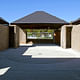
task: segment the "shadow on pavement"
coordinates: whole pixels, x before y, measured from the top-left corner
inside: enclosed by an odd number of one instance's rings
[[[9,70],[4,73],[6,74],[0,75],[0,80],[80,80],[80,59],[78,58],[32,58],[32,55],[26,56],[21,55],[25,53],[24,52],[28,50],[29,46],[22,46],[16,49],[9,49],[0,53],[2,54],[0,56],[3,56],[0,59],[0,70],[7,67],[11,67],[10,68]],[[31,47],[33,47],[37,46],[35,45],[33,46]]]

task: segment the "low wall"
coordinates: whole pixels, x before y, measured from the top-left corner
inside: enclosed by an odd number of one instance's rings
[[[6,26],[0,24],[0,50],[4,50],[8,48],[9,46],[9,28],[10,27]]]
[[[53,40],[54,39],[27,39],[27,43],[31,42],[35,44],[50,44],[54,43]]]

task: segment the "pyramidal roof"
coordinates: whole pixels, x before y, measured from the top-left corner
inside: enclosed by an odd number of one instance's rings
[[[80,18],[76,19],[78,20],[72,21],[70,22],[73,24],[80,24]]]
[[[1,17],[0,18],[0,24],[10,24],[8,22]]]
[[[11,23],[14,23],[12,24],[23,23],[64,23],[62,24],[67,23],[69,23],[55,16],[51,15],[50,14],[43,11],[37,11],[29,15],[25,16],[24,17],[17,20]]]

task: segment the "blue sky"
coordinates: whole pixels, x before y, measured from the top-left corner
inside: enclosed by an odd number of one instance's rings
[[[25,16],[35,11],[45,11],[53,15],[63,19],[69,22],[75,20],[80,17],[80,0],[0,0],[0,17],[2,17],[9,22],[15,21],[15,20]]]

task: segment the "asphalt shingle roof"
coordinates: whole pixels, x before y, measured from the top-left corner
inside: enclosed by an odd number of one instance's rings
[[[70,22],[73,24],[80,24],[80,18],[77,19],[77,20]]]
[[[10,24],[8,22],[1,17],[0,18],[0,24]]]
[[[11,23],[16,23],[14,24],[21,23],[64,23],[62,24],[67,23],[69,23],[55,16],[49,14],[43,11],[37,11],[29,15],[25,16],[24,17],[17,20]]]

